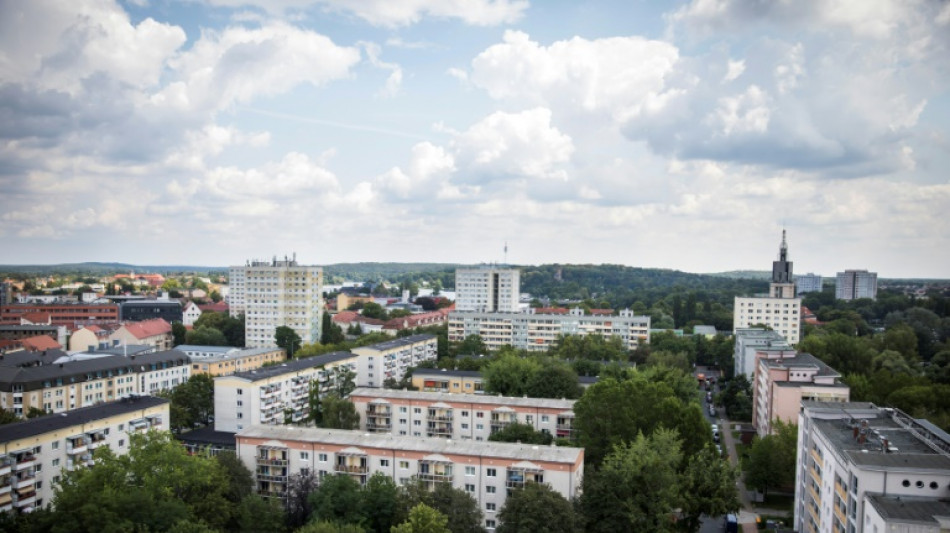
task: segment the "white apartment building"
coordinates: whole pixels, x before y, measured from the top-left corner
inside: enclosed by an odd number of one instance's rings
[[[575,308],[564,314],[536,314],[532,308],[523,313],[494,313],[470,311],[454,311],[449,314],[448,335],[450,341],[462,341],[468,335],[479,335],[490,350],[495,350],[507,344],[519,349],[526,349],[530,351],[544,351],[553,345],[559,335],[600,335],[606,337],[616,336],[620,338],[624,348],[629,350],[649,342],[650,316],[636,316],[631,310],[621,310],[618,315],[585,315],[583,309]]]
[[[164,390],[169,390],[188,380],[191,374],[191,362],[185,354],[175,349],[161,352],[141,353],[127,356],[121,355],[93,355],[75,360],[55,359],[53,355],[36,354],[28,366],[0,366],[0,406],[21,416],[34,407],[50,413],[60,413],[83,407],[87,407],[136,395],[153,395]]]
[[[520,270],[513,268],[503,268],[492,265],[472,268],[460,268],[456,270],[456,311],[501,312],[517,312],[519,308],[520,284]]]
[[[750,297],[736,297],[734,301],[734,321],[733,332],[759,325],[765,325],[782,335],[789,344],[793,345],[799,343],[801,326],[801,298],[796,296],[793,272],[793,263],[788,260],[788,250],[785,231],[783,231],[778,260],[773,262],[772,277],[769,293]]]
[[[573,438],[574,400],[495,396],[491,395],[358,388],[351,393],[350,398],[360,416],[360,429],[369,432],[418,437],[435,437],[462,440],[487,441],[490,435],[514,423],[528,424],[538,431],[562,438]]]
[[[438,354],[438,341],[436,335],[424,334],[398,338],[393,340],[362,347],[355,348],[351,351],[358,356],[357,385],[363,387],[382,387],[386,379],[393,379],[397,381],[403,379],[408,368],[417,366],[424,361],[436,361]]]
[[[347,352],[334,352],[318,356],[288,361],[280,364],[225,376],[215,377],[214,383],[215,430],[223,432],[238,432],[254,424],[279,425],[288,422],[300,422],[310,415],[309,397],[312,387],[318,387],[321,395],[336,386],[344,368],[356,373],[358,355]]]
[[[249,266],[249,262],[247,266],[235,266],[229,267],[229,289],[225,299],[229,307],[229,316],[236,317],[246,312],[245,300],[246,286],[245,281],[246,277],[245,272]]]
[[[236,434],[237,457],[254,473],[258,492],[266,497],[283,498],[286,494],[288,477],[305,469],[316,473],[320,478],[333,474],[347,474],[362,484],[378,471],[399,484],[405,484],[415,477],[430,484],[447,483],[471,495],[482,509],[485,529],[493,530],[498,524],[497,512],[503,508],[509,491],[531,482],[546,483],[570,501],[578,495],[583,475],[584,450],[580,448],[531,445],[431,438],[418,438],[352,431],[284,426],[280,427],[253,426]]]
[[[877,273],[864,270],[847,270],[843,272],[836,273],[836,298],[842,300],[851,300],[863,298],[875,299],[877,291]]]
[[[105,445],[118,455],[127,453],[129,446],[130,433],[164,429],[169,419],[169,401],[153,397],[135,397],[90,407],[80,408],[61,415],[42,417],[0,426],[0,512],[15,510],[22,512],[49,505],[53,498],[55,488],[66,472],[93,465],[92,452]]]
[[[735,341],[734,346],[734,375],[744,374],[751,384],[754,380],[758,358],[772,354],[793,357],[797,352],[785,339],[782,335],[775,331],[762,328],[746,328],[736,330],[734,334]]]
[[[276,346],[274,336],[277,326],[291,327],[301,338],[303,343],[319,343],[324,304],[323,295],[323,272],[321,267],[298,265],[296,258],[279,260],[275,258],[271,261],[249,261],[245,267],[230,267],[229,272],[238,282],[230,287],[231,299],[229,311],[233,316],[244,311],[246,328],[245,335],[245,346],[251,348],[271,348]],[[241,287],[241,274],[236,271],[243,269],[243,287]]]
[[[802,294],[812,292],[821,292],[822,288],[823,280],[821,275],[817,275],[809,272],[808,274],[802,275],[796,277],[796,294]]]
[[[881,408],[869,403],[829,403],[804,401],[798,423],[798,449],[793,526],[796,531],[807,533],[828,532],[841,533],[928,532],[946,531],[948,515],[946,501],[950,494],[950,435],[924,419],[914,419],[897,409]]]

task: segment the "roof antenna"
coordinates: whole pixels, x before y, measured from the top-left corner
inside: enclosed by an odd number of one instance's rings
[[[507,266],[508,264],[507,258],[508,248],[507,240],[506,239],[504,246],[504,265]]]

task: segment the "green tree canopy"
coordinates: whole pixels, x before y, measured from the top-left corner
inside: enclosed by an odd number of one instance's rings
[[[287,326],[278,326],[275,330],[275,344],[280,348],[284,349],[290,358],[300,350],[302,340],[295,330]]]
[[[534,430],[533,425],[518,423],[513,423],[506,426],[502,429],[494,432],[489,436],[489,441],[500,442],[519,442],[527,444],[534,444],[549,445],[553,440],[553,436],[547,433]]]
[[[359,422],[360,418],[353,403],[342,398],[335,391],[327,394],[321,399],[320,406],[320,427],[334,429],[346,429],[353,430],[359,428]]]
[[[499,533],[542,532],[549,533],[575,533],[575,515],[573,505],[559,493],[546,484],[536,483],[528,483],[523,488],[514,490],[508,497],[498,515],[500,523],[495,532]]]
[[[521,396],[528,394],[528,385],[536,373],[540,371],[542,365],[534,358],[523,358],[516,355],[506,354],[497,357],[482,370],[484,383],[485,391],[492,394],[500,394],[504,396]]]
[[[423,503],[419,503],[409,511],[409,516],[407,521],[397,526],[392,526],[391,533],[450,533],[448,526],[448,518],[443,514],[437,510]]]

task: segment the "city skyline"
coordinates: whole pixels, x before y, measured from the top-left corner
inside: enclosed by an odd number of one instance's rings
[[[762,3],[742,0],[556,2],[501,0],[387,2],[344,0],[208,0],[191,2],[86,0],[74,2],[8,2],[0,4],[0,240],[5,264],[50,264],[94,261],[154,265],[240,266],[249,257],[296,254],[302,264],[323,265],[348,262],[545,263],[611,263],[700,273],[767,269],[778,253],[783,228],[796,274],[868,269],[885,278],[950,278],[950,238],[945,216],[950,204],[950,130],[950,4],[932,1],[818,1]]]

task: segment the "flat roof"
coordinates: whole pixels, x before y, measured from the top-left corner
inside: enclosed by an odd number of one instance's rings
[[[856,465],[879,469],[910,470],[938,470],[950,472],[950,454],[939,453],[924,440],[900,424],[885,410],[877,409],[876,417],[865,411],[854,414],[858,416],[833,419],[813,419],[814,426],[837,451],[839,455],[848,458]],[[863,432],[863,443],[859,437]],[[856,427],[859,436],[855,436]],[[887,448],[883,447],[886,439]]]
[[[365,350],[384,351],[413,344],[424,341],[437,338],[436,336],[431,334],[419,334],[398,338],[362,347],[354,348],[354,350]]]
[[[317,428],[306,428],[286,425],[276,426],[254,425],[237,433],[237,439],[246,438],[269,439],[350,446],[412,451],[429,454],[455,454],[518,460],[575,464],[582,458],[584,449],[580,448],[482,441],[403,436],[381,433],[366,433],[358,431]]]
[[[350,352],[337,351],[317,356],[299,359],[295,359],[254,370],[236,373],[230,376],[222,376],[215,379],[235,378],[235,377],[247,380],[252,382],[266,379],[284,374],[291,373],[301,370],[317,367],[336,362],[358,357],[357,355]]]
[[[935,517],[950,517],[950,502],[944,499],[903,496],[885,496],[877,493],[867,495],[868,500],[879,514],[886,520],[907,523],[929,524],[930,525],[939,523]]]
[[[135,372],[134,368],[155,363],[173,362],[180,361],[182,365],[190,363],[188,356],[182,352],[175,350],[161,351],[127,356],[119,355],[110,355],[61,363],[52,363],[27,367],[8,367],[0,366],[0,390],[9,391],[13,384],[32,385],[37,386],[45,381],[52,381],[59,378],[75,376],[77,382],[86,381],[86,374],[121,369],[126,369],[130,372]]]
[[[767,366],[771,368],[787,368],[796,367],[801,368],[805,367],[818,370],[816,376],[821,377],[840,377],[840,373],[816,357],[811,354],[803,352],[797,352],[792,356],[783,356],[780,358],[768,358],[764,357],[759,359],[759,363]]]
[[[484,394],[452,393],[434,392],[358,387],[351,392],[350,397],[361,396],[376,398],[429,401],[437,401],[442,400],[450,402],[468,403],[488,405],[494,405],[538,407],[567,410],[572,410],[576,400],[541,398],[499,396]]]
[[[62,413],[46,415],[40,417],[4,425],[0,425],[0,442],[4,443],[19,439],[35,436],[121,414],[133,412],[170,403],[166,399],[150,396],[136,396],[97,405],[75,409]]]
[[[186,444],[215,446],[234,450],[236,447],[235,432],[214,431],[213,426],[206,426],[176,435],[176,439]]]
[[[256,356],[279,351],[283,353],[283,349],[279,348],[250,348],[246,349],[238,349],[236,351],[219,355],[204,357],[195,356],[190,359],[194,362],[213,363]]]

